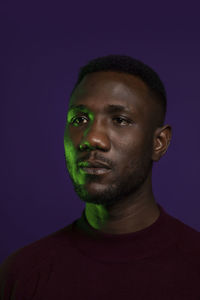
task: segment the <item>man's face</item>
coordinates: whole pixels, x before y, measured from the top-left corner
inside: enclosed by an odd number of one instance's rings
[[[86,75],[75,90],[70,100],[64,137],[64,144],[66,165],[75,190],[80,198],[85,202],[105,205],[112,205],[123,200],[124,197],[135,193],[144,181],[151,175],[152,165],[153,133],[153,124],[155,104],[153,100],[148,97],[148,88],[142,80],[132,75],[121,73],[100,71]],[[111,169],[109,172],[103,175],[93,175],[85,173],[77,164],[81,161],[86,161],[89,160],[95,160],[107,163]],[[118,111],[107,107],[110,105],[117,105],[123,106],[125,110]],[[84,108],[74,109],[79,105],[83,105]],[[70,109],[73,104],[74,108]]]

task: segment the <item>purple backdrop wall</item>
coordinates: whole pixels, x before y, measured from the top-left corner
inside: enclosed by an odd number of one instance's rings
[[[147,63],[158,72],[166,87],[168,98],[168,108],[166,122],[172,125],[173,135],[170,146],[166,154],[153,169],[153,188],[156,199],[169,213],[196,229],[200,229],[199,211],[200,207],[199,194],[199,172],[200,168],[199,153],[200,148],[199,129],[199,116],[200,106],[199,85],[200,49],[199,32],[200,24],[198,3],[190,1],[190,7],[182,2],[180,8],[174,1],[163,3],[151,1],[147,3],[104,2],[75,1],[69,4],[62,2],[50,2],[11,1],[1,5],[0,25],[1,29],[1,76],[3,80],[1,92],[1,143],[0,152],[1,166],[0,170],[1,180],[0,197],[1,201],[0,216],[0,257],[1,261],[13,251],[69,224],[81,215],[84,205],[74,191],[65,167],[63,139],[66,114],[69,95],[77,77],[79,67],[95,57],[113,53],[130,55]]]

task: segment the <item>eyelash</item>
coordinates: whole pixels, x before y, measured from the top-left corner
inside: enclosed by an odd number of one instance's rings
[[[112,119],[121,119],[123,121],[127,122],[128,124],[132,123],[130,121],[124,118],[120,117],[115,117]],[[83,116],[79,116],[74,118],[73,118],[71,122],[69,123],[74,124],[76,123],[74,121],[80,118],[87,118]],[[77,125],[79,125],[78,123]]]

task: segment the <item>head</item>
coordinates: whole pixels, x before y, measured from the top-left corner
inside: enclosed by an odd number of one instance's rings
[[[117,203],[139,191],[142,187],[150,188],[153,163],[159,160],[167,150],[171,137],[171,127],[164,124],[166,112],[166,94],[164,86],[156,72],[140,61],[124,55],[109,55],[92,60],[81,68],[77,81],[71,93],[64,137],[64,145],[66,166],[75,189],[81,200],[89,203],[100,204],[107,206]],[[102,176],[87,174],[79,167],[79,162],[89,160],[97,160],[109,165],[111,171]]]

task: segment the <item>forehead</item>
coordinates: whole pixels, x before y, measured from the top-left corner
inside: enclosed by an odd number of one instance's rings
[[[107,104],[116,104],[125,106],[128,110],[139,113],[141,115],[149,114],[149,111],[152,105],[152,102],[149,95],[149,90],[147,85],[139,78],[130,74],[114,72],[115,71],[99,71],[101,72],[96,72],[86,75],[77,87],[74,92],[69,103],[74,105],[79,104],[92,105],[94,109],[99,107],[99,109]]]

